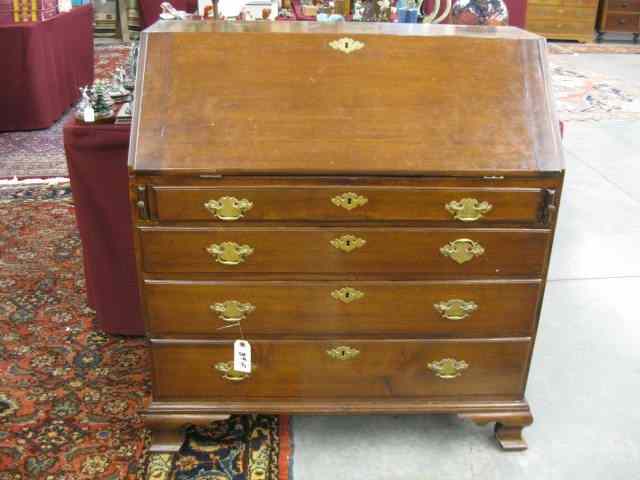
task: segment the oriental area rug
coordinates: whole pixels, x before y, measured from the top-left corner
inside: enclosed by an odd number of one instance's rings
[[[290,443],[287,417],[272,416],[236,416],[207,428],[190,431],[182,451],[170,462],[163,456],[149,458],[146,452],[149,440],[137,413],[150,393],[149,362],[145,339],[113,336],[100,332],[94,323],[94,313],[86,302],[81,246],[75,222],[74,208],[68,184],[52,186],[3,187],[0,193],[0,480],[116,480],[120,479],[187,480],[287,480]]]

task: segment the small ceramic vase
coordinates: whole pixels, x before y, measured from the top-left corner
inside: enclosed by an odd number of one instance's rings
[[[482,25],[499,26],[508,25],[509,21],[508,10],[504,0],[456,0],[452,8],[451,15],[452,23],[463,25]]]

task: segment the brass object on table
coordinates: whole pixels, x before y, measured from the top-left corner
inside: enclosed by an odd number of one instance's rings
[[[348,360],[352,359],[356,357],[360,354],[360,351],[354,348],[347,346],[339,346],[329,350],[326,352],[331,358],[339,360]]]
[[[441,301],[434,304],[434,308],[440,313],[443,318],[450,320],[461,320],[468,317],[472,312],[476,311],[478,307],[476,303],[472,301],[467,301],[460,299],[452,299],[445,301]]]
[[[344,303],[347,304],[364,297],[364,293],[354,288],[350,287],[343,287],[343,288],[335,290],[331,292],[331,296],[335,299],[339,300]]]
[[[210,305],[210,310],[219,314],[219,318],[225,322],[230,323],[237,323],[246,318],[246,316],[255,310],[255,306],[250,303],[243,303],[236,300],[228,300],[223,302]]]
[[[453,215],[455,219],[465,222],[477,221],[494,208],[491,204],[485,201],[480,202],[480,201],[474,198],[464,198],[458,201],[451,201],[445,205],[445,209]]]
[[[335,40],[329,43],[329,46],[335,50],[339,51],[346,54],[349,54],[364,48],[365,44],[362,42],[346,37],[345,37]]]
[[[366,240],[360,238],[353,235],[347,234],[348,235],[343,235],[330,241],[331,245],[340,250],[346,252],[350,252],[363,246],[366,244]]]
[[[232,221],[237,220],[243,217],[245,213],[253,207],[253,203],[246,199],[238,199],[234,197],[224,196],[216,200],[212,199],[204,203],[204,207],[214,216],[219,219],[225,221]]]
[[[222,378],[231,382],[239,382],[245,380],[250,377],[250,373],[242,372],[233,369],[233,361],[229,361],[227,362],[219,362],[215,364],[214,368],[219,371],[223,373]],[[252,364],[252,371],[256,368],[256,364]]]
[[[440,252],[446,257],[448,257],[460,264],[467,262],[478,256],[482,255],[485,250],[479,243],[469,239],[457,239],[441,247]]]
[[[336,195],[331,199],[332,203],[347,210],[352,210],[358,207],[365,205],[369,200],[365,197],[360,195],[353,192],[348,192],[340,195]]]
[[[434,372],[437,377],[444,379],[452,379],[460,376],[463,370],[467,369],[469,365],[463,360],[458,360],[451,358],[445,358],[437,361],[430,362],[427,367]]]
[[[212,244],[205,250],[214,257],[216,262],[225,265],[237,265],[242,263],[247,259],[245,258],[254,252],[253,248],[247,245],[240,245],[234,242],[223,242],[220,244]]]

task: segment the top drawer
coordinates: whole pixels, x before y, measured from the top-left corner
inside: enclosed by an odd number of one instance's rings
[[[609,12],[610,11],[636,13],[640,13],[640,0],[608,0],[607,4]]]
[[[152,214],[157,220],[171,222],[196,221],[210,221],[222,223],[268,221],[289,221],[293,222],[316,221],[426,221],[487,224],[504,223],[533,225],[541,223],[544,216],[546,190],[534,188],[503,189],[481,188],[368,187],[315,187],[293,188],[286,186],[252,187],[188,187],[154,186],[152,190],[153,205]]]

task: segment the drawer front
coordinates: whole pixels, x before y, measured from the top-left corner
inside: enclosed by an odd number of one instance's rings
[[[252,362],[256,366],[249,377],[235,381],[224,379],[232,373],[224,373],[233,354],[232,342],[174,343],[153,341],[152,348],[154,370],[153,395],[156,401],[214,400],[218,399],[243,400],[254,398],[359,398],[485,396],[521,397],[530,347],[530,341],[462,341],[440,342],[418,341],[252,341]],[[456,363],[442,362],[443,359],[454,359]]]
[[[373,274],[413,273],[434,276],[461,276],[476,275],[500,277],[514,275],[541,276],[550,236],[548,231],[534,230],[408,229],[357,228],[351,229],[319,228],[205,228],[192,229],[139,227],[143,254],[143,265],[146,272],[157,273],[258,273],[281,274],[287,273],[324,274],[362,273]]]
[[[597,9],[598,0],[536,0],[532,1],[529,1],[527,7],[527,19],[529,19],[531,14],[535,14],[539,7],[544,6],[587,7],[592,11],[594,16]]]
[[[567,21],[563,19],[553,20],[535,20],[535,18],[527,21],[527,29],[536,32],[542,32],[546,34],[589,34],[593,32],[594,28],[595,14],[592,19],[581,21]]]
[[[539,189],[463,189],[388,187],[343,187],[339,188],[321,187],[294,188],[288,187],[216,188],[154,187],[155,209],[159,221],[211,221],[221,223],[263,221],[446,221],[462,223],[507,223],[534,224],[539,223],[544,200],[543,192]]]
[[[562,22],[564,17],[565,18],[569,17],[580,20],[585,20],[591,22],[595,17],[595,11],[591,8],[568,7],[564,6],[538,6],[528,14],[528,19],[531,20],[547,19],[547,20],[555,18],[558,22]]]
[[[636,13],[640,13],[640,0],[608,0],[607,3],[608,12],[621,12]]]
[[[144,286],[148,321],[151,335],[178,336],[237,337],[240,333],[239,322],[247,338],[262,337],[306,336],[338,338],[362,335],[411,338],[466,337],[514,337],[531,335],[539,294],[540,281],[512,282],[244,282],[192,283],[149,282]]]
[[[626,14],[608,13],[607,16],[604,30],[607,31],[632,32],[636,32],[640,31],[640,14]]]

